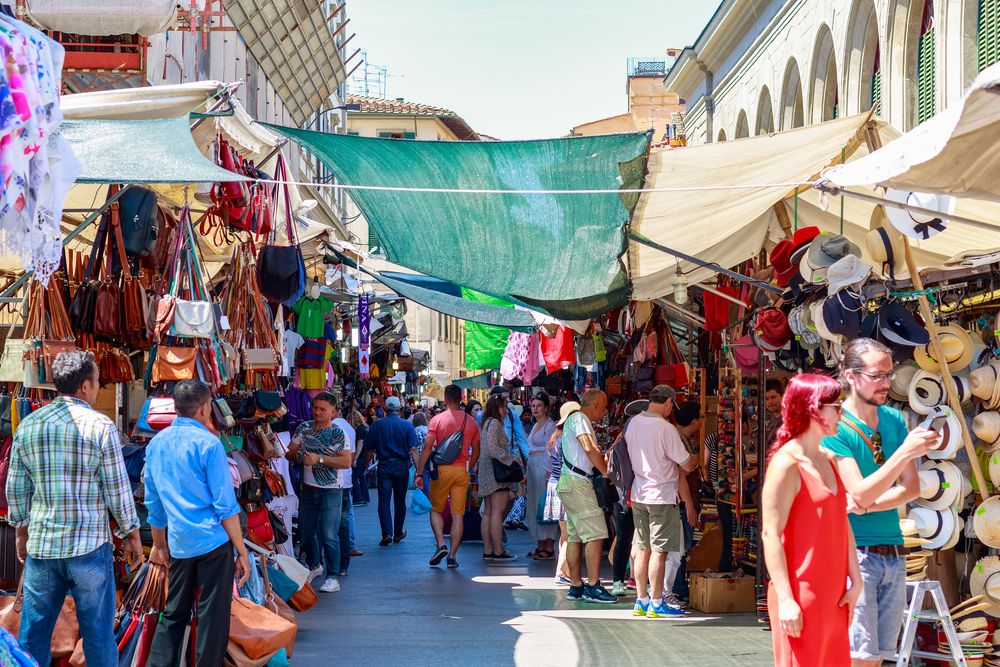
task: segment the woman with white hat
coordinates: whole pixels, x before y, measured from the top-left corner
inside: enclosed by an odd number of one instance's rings
[[[776,665],[850,665],[849,625],[863,587],[852,531],[847,519],[847,495],[832,454],[819,446],[824,437],[836,434],[841,413],[840,384],[831,377],[815,374],[804,374],[793,377],[787,386],[782,405],[783,424],[778,432],[762,493],[763,520],[762,529],[764,555],[771,578],[767,597]]]

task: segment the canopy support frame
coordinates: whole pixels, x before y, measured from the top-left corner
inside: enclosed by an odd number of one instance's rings
[[[835,196],[847,196],[878,205],[893,207],[911,212],[934,217],[944,218],[951,221],[964,224],[995,233],[997,229],[996,225],[936,210],[923,208],[902,202],[890,200],[867,194],[849,190],[832,185],[825,181],[820,181],[813,186],[821,192]]]

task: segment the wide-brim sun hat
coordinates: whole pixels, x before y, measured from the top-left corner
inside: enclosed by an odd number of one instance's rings
[[[556,426],[562,426],[569,417],[572,414],[581,410],[581,405],[574,401],[570,401],[563,404],[560,409],[560,418]]]
[[[880,336],[891,343],[898,345],[913,347],[929,343],[929,333],[904,306],[901,302],[894,300],[883,305],[879,311],[878,327]]]
[[[993,548],[1000,548],[1000,496],[991,496],[981,503],[973,512],[973,526],[976,537],[987,546]]]
[[[942,510],[955,506],[959,499],[963,487],[961,471],[952,462],[927,460],[920,465],[918,472],[920,483],[920,495],[915,502],[920,506],[936,510]]]
[[[956,324],[952,323],[945,326],[934,325],[934,329],[937,333],[939,344],[950,371],[954,372],[962,370],[969,366],[972,359],[973,347],[972,339],[968,331]],[[918,346],[914,350],[914,359],[920,368],[929,371],[940,371],[940,364],[933,356],[930,343]]]
[[[1000,412],[994,411],[984,411],[975,416],[972,425],[972,430],[976,437],[984,443],[985,449],[992,451],[1000,444]],[[1000,476],[995,484],[1000,488]]]
[[[948,222],[947,218],[934,215],[929,215],[891,206],[885,206],[886,214],[893,227],[908,237],[925,240],[938,234],[946,229]],[[957,201],[953,196],[898,190],[889,188],[883,197],[887,200],[897,202],[950,215],[954,213]]]
[[[927,549],[941,549],[953,539],[957,542],[957,535],[960,530],[958,514],[952,509],[936,510],[918,506],[911,509],[907,517],[914,521],[919,537],[928,540]]]
[[[926,415],[931,413],[934,409],[947,401],[947,395],[943,379],[938,373],[930,372],[923,370],[919,370],[912,376],[908,390],[907,397],[910,408],[916,413]]]
[[[828,268],[826,272],[829,294],[833,295],[842,289],[850,287],[859,287],[867,280],[874,267],[862,261],[857,255],[847,255],[836,262]]]
[[[938,461],[949,460],[955,457],[963,443],[961,424],[957,415],[946,405],[936,406],[918,426],[926,428],[938,417],[946,417],[944,424],[939,431],[940,439],[937,447],[928,451],[927,458]]]
[[[830,331],[825,320],[823,307],[826,299],[822,299],[809,304],[810,316],[816,329],[817,335],[823,340],[829,341],[843,346],[847,341],[841,336]]]
[[[894,377],[891,383],[889,391],[890,397],[898,401],[908,401],[908,396],[909,386],[913,377],[919,370],[917,366],[910,362],[905,362],[895,366],[894,371]]]
[[[972,569],[969,582],[970,590],[973,596],[984,596],[983,602],[989,602],[990,606],[984,610],[989,616],[1000,617],[1000,558],[993,556],[989,556],[980,559]]]
[[[899,519],[899,527],[904,539],[904,547],[908,549],[915,549],[924,547],[929,541],[919,536],[917,531],[916,524],[912,519]]]
[[[994,487],[1000,488],[1000,453],[994,453],[989,457],[988,470],[989,477]]]
[[[790,310],[788,318],[789,326],[799,344],[803,349],[810,350],[818,348],[820,344],[821,340],[812,321],[811,313],[807,305],[797,305]]]
[[[992,362],[969,372],[969,380],[971,391],[974,397],[979,398],[987,408],[993,409],[1000,406],[996,405],[1000,388],[1000,362]]]
[[[624,409],[624,414],[629,417],[634,416],[648,409],[649,403],[649,399],[639,399],[629,402]]]
[[[866,235],[865,243],[868,256],[875,265],[880,268],[883,274],[900,273],[906,270],[905,253],[902,234],[886,221],[879,221],[879,224]]]
[[[861,248],[841,234],[822,233],[811,241],[809,247],[804,256],[808,266],[814,269],[828,268],[843,258],[849,255],[861,256]]]
[[[825,284],[827,277],[827,267],[813,267],[808,262],[808,256],[804,254],[800,259],[798,264],[799,270],[799,274],[802,278],[804,283],[808,285],[814,285]]]

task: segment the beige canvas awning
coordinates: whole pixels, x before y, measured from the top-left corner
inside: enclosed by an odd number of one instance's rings
[[[863,142],[863,131],[870,122],[881,128],[886,125],[869,113],[773,134],[687,148],[654,150],[650,157],[645,188],[682,188],[676,191],[642,193],[634,215],[632,229],[655,242],[707,262],[713,262],[727,268],[753,257],[764,247],[769,228],[780,230],[773,207],[795,189],[791,184],[810,182],[826,167],[853,153]],[[631,241],[628,258],[635,299],[649,300],[669,294],[678,262],[676,257]],[[686,281],[693,283],[715,275],[713,271],[680,262]]]

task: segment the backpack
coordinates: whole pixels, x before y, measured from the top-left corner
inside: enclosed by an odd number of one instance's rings
[[[608,469],[609,477],[618,489],[621,496],[625,498],[629,495],[634,479],[634,474],[625,436],[629,422],[626,422],[621,433],[611,447]]]
[[[158,234],[158,207],[155,193],[150,189],[136,186],[132,186],[122,195],[119,205],[121,231],[126,253],[131,256],[144,257],[151,255],[156,247]]]

